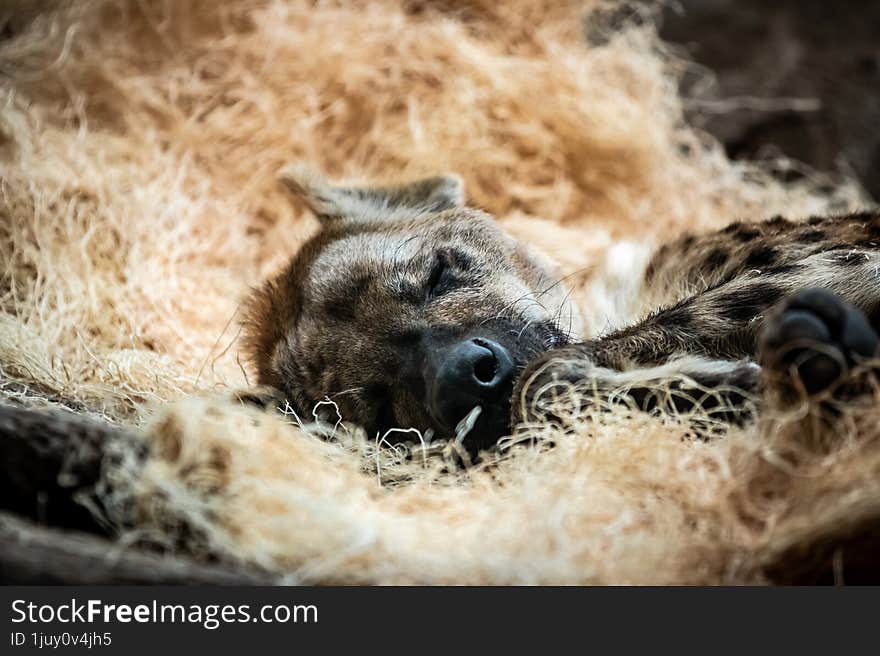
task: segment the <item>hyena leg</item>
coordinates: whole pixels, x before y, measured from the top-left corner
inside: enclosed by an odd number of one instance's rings
[[[570,410],[580,412],[586,405],[607,407],[623,405],[648,413],[672,415],[692,415],[699,418],[698,433],[712,433],[710,423],[742,425],[753,419],[761,388],[761,367],[750,361],[714,360],[699,356],[687,355],[676,357],[661,365],[635,368],[623,371],[596,365],[593,359],[591,344],[585,343],[561,349],[565,354],[560,353],[529,365],[517,384],[512,401],[513,423],[524,421],[541,422],[562,418]],[[578,408],[569,408],[574,400]]]
[[[642,366],[657,366],[680,354],[698,355],[713,360],[755,359],[758,353],[758,338],[768,312],[785,299],[814,287],[823,289],[857,308],[876,322],[880,321],[880,252],[858,248],[840,248],[812,255],[796,262],[750,270],[655,312],[636,324],[586,343],[589,348],[591,360],[597,365],[623,371]]]
[[[643,410],[670,413],[700,408],[704,413],[731,424],[751,420],[755,406],[747,400],[786,402],[796,393],[816,395],[842,380],[854,364],[877,355],[880,340],[862,311],[826,289],[800,289],[775,308],[770,307],[784,280],[773,281],[762,275],[760,282],[739,279],[710,291],[654,315],[638,325],[604,338],[551,351],[528,365],[518,383],[514,397],[514,421],[539,418],[560,400],[562,390],[592,391],[595,398],[625,399]],[[839,389],[844,396],[861,392],[864,382]],[[785,270],[784,282],[792,284],[791,271]],[[860,298],[869,306],[875,301],[864,294]],[[732,305],[720,309],[719,300]],[[752,360],[761,360],[763,370]]]

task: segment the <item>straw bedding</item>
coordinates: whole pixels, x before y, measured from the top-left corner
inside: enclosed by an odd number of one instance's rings
[[[152,450],[145,466],[107,468],[114,493],[103,500],[112,520],[128,527],[119,537],[263,567],[293,582],[390,583],[748,583],[766,581],[764,566],[791,546],[872,515],[880,505],[880,451],[877,404],[871,399],[822,428],[807,408],[707,443],[684,439],[688,421],[585,410],[571,435],[538,425],[523,433],[534,439],[483,465],[464,471],[443,457],[396,450],[344,424],[303,428],[297,419],[244,408],[229,399],[253,374],[239,356],[238,308],[251,287],[281,267],[316,224],[279,189],[276,172],[291,160],[307,161],[331,175],[385,181],[450,170],[463,175],[470,200],[560,261],[579,293],[596,259],[612,238],[663,236],[781,213],[794,217],[864,206],[858,186],[813,175],[782,185],[756,164],[729,162],[713,139],[685,125],[676,83],[688,66],[657,39],[649,11],[612,32],[613,6],[587,0],[309,2],[294,0],[87,0],[68,2],[31,0],[11,4],[0,43],[0,394],[34,403],[42,397],[112,421],[140,427]]]

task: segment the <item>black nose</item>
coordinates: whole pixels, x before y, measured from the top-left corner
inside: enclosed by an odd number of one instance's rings
[[[451,349],[439,374],[441,387],[456,388],[465,393],[479,399],[493,399],[510,381],[514,370],[512,358],[507,350],[496,342],[487,339],[475,338],[460,343]]]
[[[484,414],[490,410],[489,405],[502,400],[506,401],[512,386],[514,370],[513,360],[508,350],[493,340],[481,338],[473,338],[455,344],[443,356],[437,372],[434,386],[435,408],[440,419],[452,428],[476,405],[482,406]]]

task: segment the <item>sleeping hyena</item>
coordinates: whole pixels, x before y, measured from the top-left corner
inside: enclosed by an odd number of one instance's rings
[[[795,222],[779,217],[760,223],[735,223],[716,233],[683,237],[652,252],[638,248],[614,249],[612,257],[625,257],[632,276],[625,286],[596,277],[593,296],[602,294],[608,328],[580,333],[578,313],[552,263],[510,236],[486,213],[464,206],[461,182],[455,176],[441,176],[398,186],[366,188],[336,186],[301,168],[290,168],[283,179],[320,219],[321,229],[296,254],[282,273],[256,291],[249,304],[245,343],[261,384],[278,391],[296,412],[308,417],[316,403],[328,399],[336,403],[343,417],[376,435],[407,427],[440,437],[451,437],[464,418],[477,416],[465,439],[472,450],[492,445],[518,422],[540,415],[542,400],[555,397],[554,387],[580,384],[599,394],[621,395],[644,411],[675,411],[701,404],[708,413],[715,407],[729,421],[747,421],[745,398],[776,403],[788,396],[825,393],[854,365],[877,354],[880,317],[880,211]],[[650,391],[664,387],[677,392],[664,398]]]

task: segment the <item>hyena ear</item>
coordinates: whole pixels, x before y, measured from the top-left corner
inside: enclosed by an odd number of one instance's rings
[[[341,219],[360,221],[384,220],[409,217],[419,213],[433,212],[462,206],[464,202],[463,181],[456,175],[450,174],[421,179],[412,182],[389,186],[367,187],[338,186],[329,182],[311,168],[297,164],[286,166],[281,172],[281,180],[292,193],[301,198],[322,222]]]

